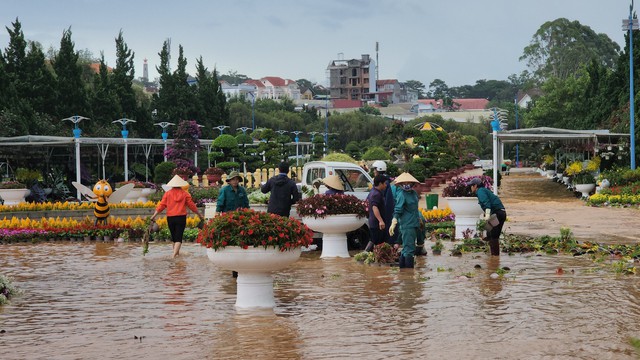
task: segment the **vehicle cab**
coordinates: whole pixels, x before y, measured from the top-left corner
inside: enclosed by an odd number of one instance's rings
[[[314,182],[321,180],[326,177],[331,175],[335,175],[339,177],[343,183],[345,188],[345,194],[353,195],[362,200],[366,199],[370,190],[373,186],[373,181],[369,174],[362,168],[356,164],[345,162],[335,162],[313,161],[305,164],[302,173],[302,181],[300,185],[309,188],[313,188]],[[323,194],[327,189],[323,183],[319,188],[318,193]]]

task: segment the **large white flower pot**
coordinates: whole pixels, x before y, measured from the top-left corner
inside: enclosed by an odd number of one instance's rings
[[[143,188],[134,188],[129,191],[129,192],[121,202],[122,203],[133,203],[137,202],[140,197],[142,196],[142,192]]]
[[[25,201],[25,197],[29,194],[29,189],[0,189],[0,196],[4,201],[4,205],[15,205]]]
[[[285,268],[296,261],[300,256],[301,252],[300,248],[285,251],[281,251],[276,247],[243,249],[237,246],[232,246],[216,250],[208,248],[207,255],[211,262],[222,269],[236,271],[238,272],[237,285],[237,294],[235,306],[242,309],[253,308],[275,308],[275,302],[273,292],[273,279],[272,272]]]
[[[575,190],[582,193],[582,198],[587,198],[589,197],[589,193],[594,190],[596,185],[594,183],[592,184],[575,184]]]
[[[156,191],[156,189],[148,188],[142,188],[141,191],[140,197],[138,197],[137,201],[140,202],[146,203],[148,200],[148,196],[155,193]]]
[[[346,233],[360,228],[368,220],[365,218],[357,218],[355,214],[345,214],[341,215],[329,215],[324,218],[302,217],[302,222],[310,228],[315,231],[323,233],[322,242],[322,251],[321,258],[338,257],[350,257],[348,250]]]
[[[471,230],[471,233],[475,232],[477,223],[480,217],[483,213],[482,209],[478,203],[478,199],[475,197],[449,197],[444,199],[446,199],[452,212],[455,214],[455,239],[464,239],[464,232]]]

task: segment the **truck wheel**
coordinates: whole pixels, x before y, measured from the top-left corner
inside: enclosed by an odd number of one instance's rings
[[[360,228],[354,231],[347,233],[347,241],[349,250],[364,250],[370,239],[370,235],[368,225],[365,224]]]

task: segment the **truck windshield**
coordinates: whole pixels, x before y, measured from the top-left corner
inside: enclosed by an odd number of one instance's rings
[[[345,191],[352,191],[363,192],[369,191],[372,185],[366,176],[362,171],[354,169],[335,169],[336,176],[337,174],[343,182],[345,186]]]

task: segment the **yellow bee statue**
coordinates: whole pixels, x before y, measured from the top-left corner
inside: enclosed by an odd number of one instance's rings
[[[128,193],[134,188],[134,184],[127,184],[121,187],[114,192],[111,186],[105,179],[99,181],[94,185],[93,190],[78,182],[72,182],[73,186],[90,201],[95,202],[94,215],[96,218],[95,222],[96,226],[100,222],[105,225],[110,212],[109,203],[118,203],[125,198]]]

